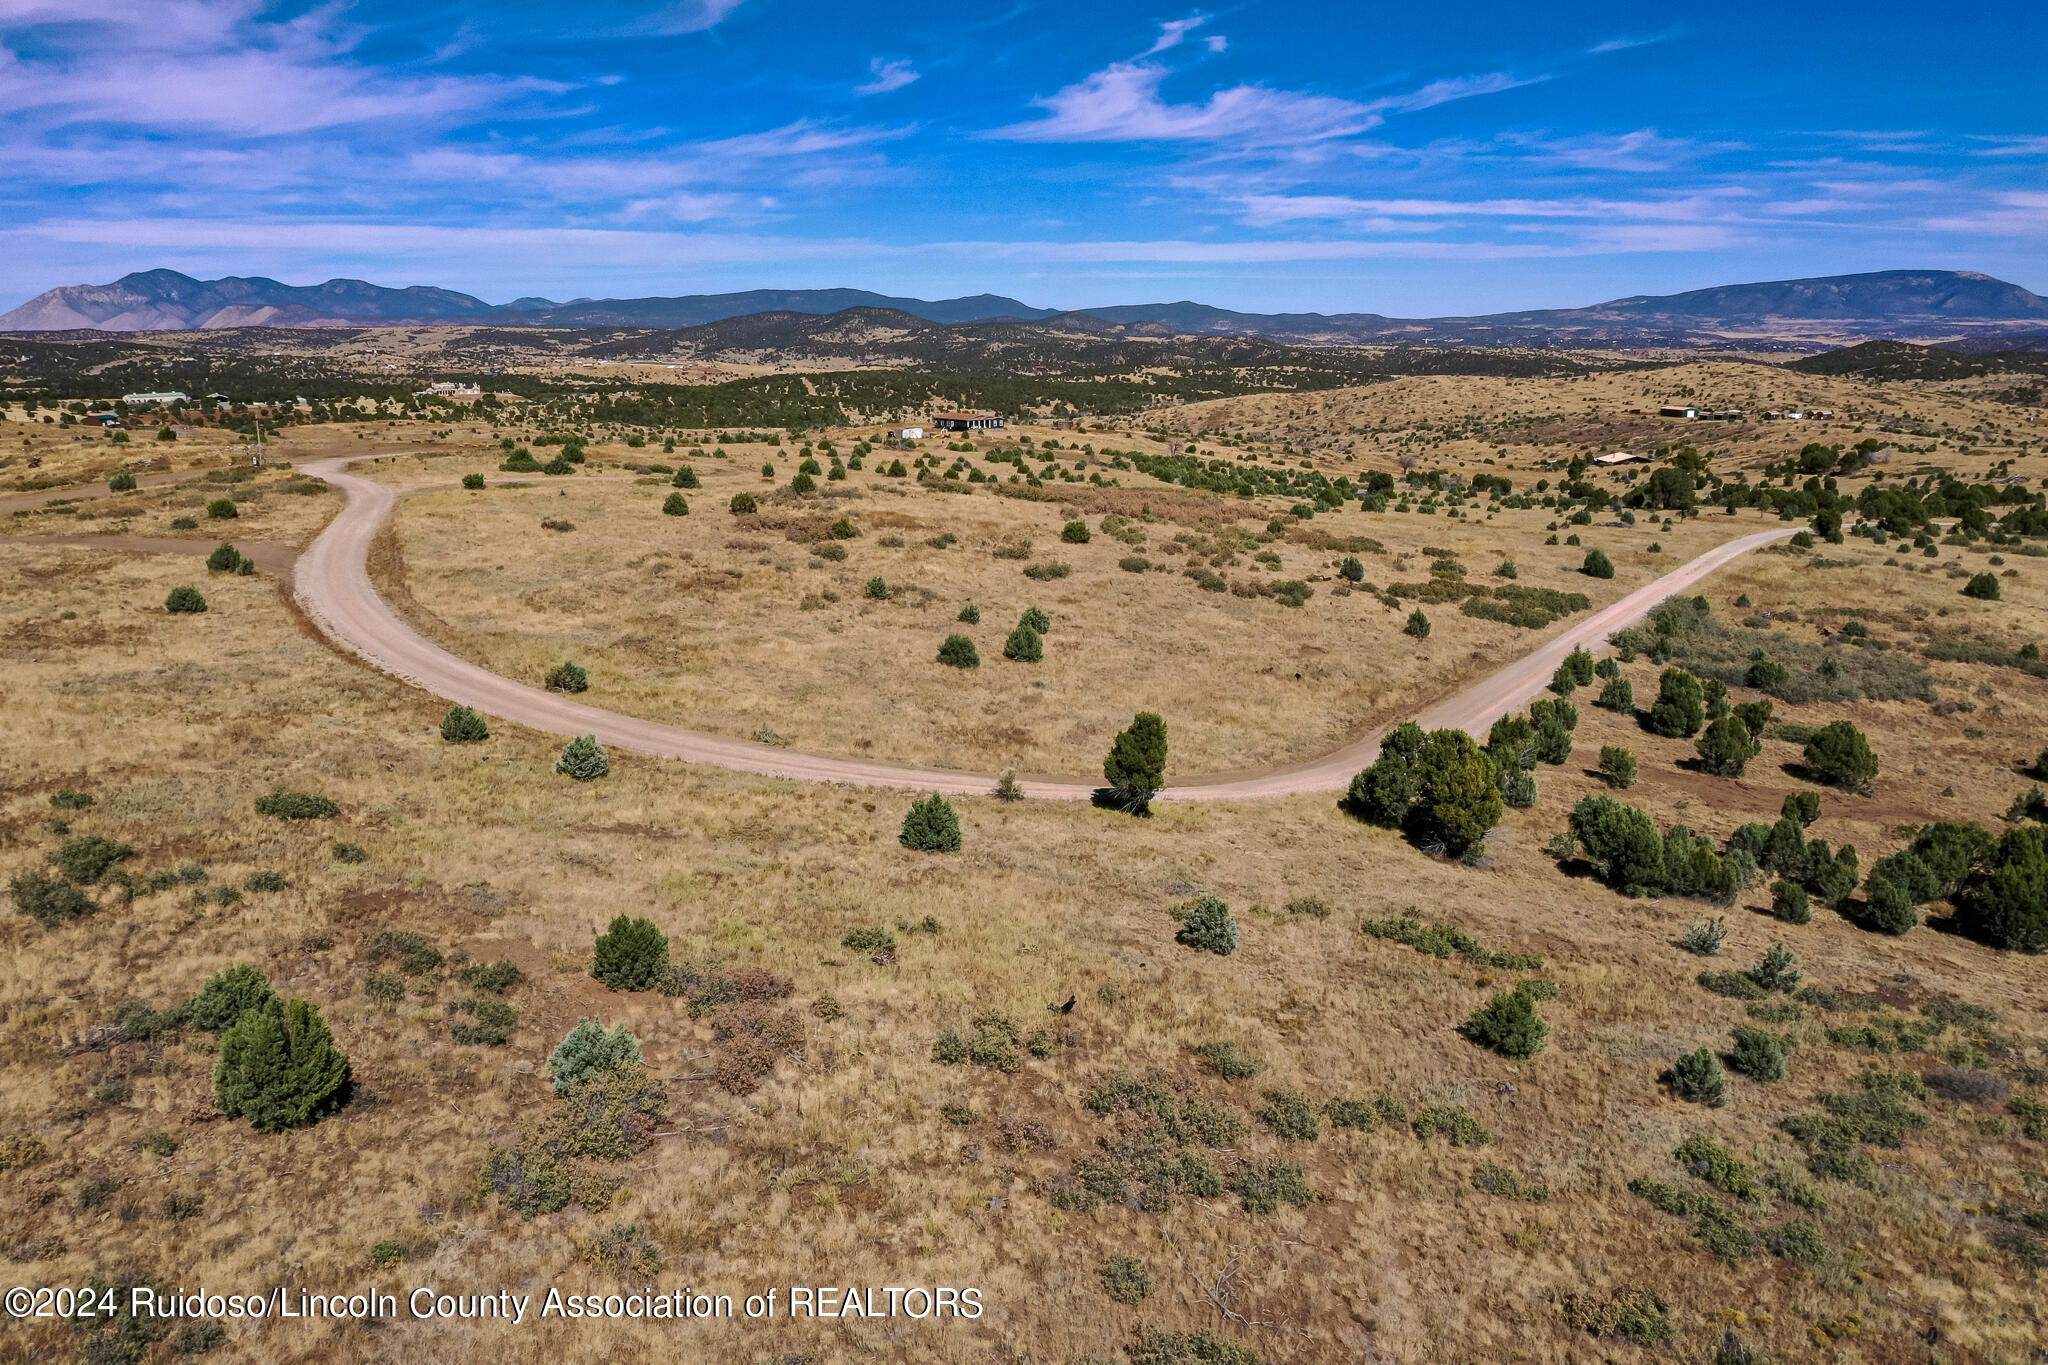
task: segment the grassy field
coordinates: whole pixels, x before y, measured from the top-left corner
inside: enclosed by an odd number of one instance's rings
[[[0,542],[0,697],[7,707],[0,875],[39,870],[70,839],[126,843],[134,895],[88,885],[96,913],[50,929],[21,914],[0,922],[0,1171],[14,1284],[146,1276],[166,1287],[545,1293],[689,1286],[737,1295],[800,1284],[978,1286],[982,1319],[668,1324],[228,1323],[209,1359],[402,1362],[627,1358],[1110,1362],[1139,1351],[1139,1331],[1212,1332],[1267,1362],[1710,1359],[1725,1330],[1774,1360],[2026,1362],[2048,1331],[2040,1287],[2045,1143],[2008,1103],[2048,1098],[2048,963],[1925,926],[1887,938],[1818,906],[1806,926],[1772,920],[1763,882],[1728,907],[1619,895],[1546,853],[1606,744],[1633,748],[1642,778],[1617,798],[1720,839],[1804,789],[1796,741],[1771,737],[1740,780],[1683,767],[1694,751],[1578,696],[1576,746],[1468,866],[1440,860],[1318,798],[1157,808],[1149,820],[1074,804],[961,799],[962,851],[918,855],[896,842],[908,795],[786,784],[612,753],[609,777],[583,785],[553,772],[559,744],[515,730],[459,746],[436,733],[445,708],[327,648],[269,577],[210,574],[189,560]],[[1114,538],[1060,544],[1068,504],[1096,528],[1114,496],[1153,501],[1144,552],[1203,526],[1204,499],[1140,479],[1046,503],[885,489],[856,472],[848,560],[824,566],[782,528],[741,529],[723,508],[734,489],[766,490],[754,460],[706,461],[689,517],[668,518],[616,449],[593,449],[594,472],[466,495],[458,475],[494,467],[478,436],[451,458],[393,460],[376,477],[437,488],[406,502],[381,573],[454,648],[521,677],[567,653],[590,665],[597,704],[847,753],[1089,769],[1136,705],[1157,700],[1173,726],[1175,769],[1259,763],[1314,749],[1541,638],[1434,606],[1428,641],[1398,633],[1406,614],[1324,576],[1304,608],[1201,591],[1179,573],[1124,574]],[[2048,683],[2010,664],[1929,661],[1940,641],[2012,648],[2048,635],[2040,558],[1942,545],[1936,557],[1855,541],[1745,558],[1707,586],[1724,653],[1791,659],[1812,699],[1776,707],[1781,724],[1857,723],[1884,765],[1868,798],[1826,791],[1813,834],[1877,859],[1930,819],[2002,822],[2048,729]],[[238,962],[321,1007],[354,1071],[352,1102],[313,1127],[267,1136],[214,1111],[215,1034],[138,1025]],[[1426,544],[1455,549],[1477,582],[1512,555],[1529,582],[1609,597],[1762,518],[1571,528],[1616,556],[1614,581],[1583,581],[1535,509],[1468,521],[1352,509],[1309,525],[1383,540],[1370,582],[1427,580]],[[629,1025],[664,1103],[620,1158],[572,1157],[568,1206],[527,1218],[479,1172],[557,1113],[544,1060],[579,1017]],[[1933,1076],[1950,1067],[1989,1077],[1977,1098],[1907,1098],[1922,1127],[1872,1157],[1866,1181],[1821,1180],[1782,1123],[1877,1070]],[[789,983],[750,1003],[608,990],[591,977],[593,937],[620,911],[653,919],[702,982],[757,968]],[[1681,1103],[1657,1084],[1676,1057],[1763,1022],[1795,1039],[1784,1082],[1731,1078],[1726,1108]],[[1759,1238],[1804,1218],[1819,1239],[1728,1260],[1628,1186],[1642,1177],[1722,1201]],[[1745,969],[1778,940],[1834,1002],[1761,1016],[1694,983],[1701,969]],[[1459,1035],[1472,1010],[1524,977],[1551,983],[1548,1046],[1518,1063]],[[1225,1190],[1089,1200],[1076,1191],[1165,1154],[1211,1162]],[[1542,965],[1432,956],[1360,928],[1411,913]],[[334,499],[272,492],[244,507],[235,534],[302,545]],[[462,966],[516,963],[504,1044],[456,1043],[480,992]],[[45,1323],[9,1328],[1,1350],[34,1360],[116,1350],[111,1333]],[[1204,894],[1227,901],[1243,934],[1229,957],[1176,944],[1176,913]],[[1180,1129],[1108,1103],[1116,1076],[1151,1076],[1222,1109],[1174,1109]],[[1698,1136],[1724,1147],[1764,1185],[1754,1202],[1715,1189],[1672,1155]],[[931,655],[970,597],[984,608],[979,671],[942,677]],[[1646,1290],[1671,1336],[1653,1348],[1587,1332]],[[1001,636],[1032,600],[1055,616],[1043,665],[1006,664]],[[1300,1127],[1291,1093],[1365,1102],[1370,1128]],[[253,808],[280,787],[333,799],[333,817],[286,822]],[[1896,1021],[1922,1030],[1909,1050],[1879,1054],[1828,1033]],[[1110,1297],[1101,1271],[1117,1255],[1142,1260],[1153,1292],[1133,1305]],[[1329,574],[1334,554],[1285,540],[1266,546],[1283,561],[1275,579]],[[2016,570],[1994,604],[1962,598],[1950,568]],[[214,1338],[171,1323],[128,1359],[163,1360]],[[1462,1108],[1484,1145],[1417,1135],[1426,1114]],[[1727,916],[1720,956],[1697,958],[1679,940],[1707,916]],[[926,608],[861,596],[872,574],[935,594]],[[934,1059],[948,1029],[1011,1069]],[[1260,1067],[1228,1080],[1195,1051],[1221,1041]],[[183,493],[150,495],[133,533],[166,528]],[[167,615],[159,604],[183,582],[206,592],[206,614]],[[842,942],[863,925],[894,935],[886,962]],[[1621,668],[1646,706],[1660,668],[1642,656]],[[1038,585],[1020,568],[1054,557],[1074,574]],[[1032,561],[989,553],[1026,535]]]
[[[1287,503],[1189,492],[1128,472],[1119,488],[1065,485],[1048,502],[934,491],[862,470],[809,499],[778,493],[751,517],[726,511],[734,492],[770,497],[795,470],[785,450],[778,483],[762,479],[756,459],[695,460],[702,487],[688,492],[688,516],[662,515],[670,479],[596,474],[469,493],[456,488],[460,473],[496,469],[456,459],[394,462],[377,476],[410,487],[429,477],[438,486],[403,503],[378,581],[434,639],[504,674],[536,681],[565,658],[591,670],[591,701],[636,715],[805,749],[989,771],[1087,775],[1136,709],[1171,715],[1179,775],[1243,769],[1323,752],[1527,650],[1545,633],[1459,615],[1458,603],[1428,604],[1429,638],[1401,633],[1414,604],[1365,591],[1430,581],[1433,549],[1453,551],[1469,582],[1497,586],[1500,563],[1514,560],[1519,586],[1583,594],[1600,606],[1723,539],[1765,526],[1758,516],[1698,518],[1663,532],[1653,524],[1567,528],[1613,555],[1617,576],[1595,581],[1578,572],[1585,549],[1544,543],[1553,514],[1536,507],[1481,522],[1346,509],[1279,537],[1266,530]],[[1005,660],[1006,637],[1034,604],[1053,618],[1039,664]],[[1190,568],[1226,576],[1247,592],[1296,580],[1313,591],[1303,606],[1198,587]],[[981,667],[961,671],[937,663],[938,644],[956,631],[974,639]],[[1337,572],[1354,544],[1365,575],[1356,587]],[[1069,576],[1034,582],[1028,568],[1065,564]],[[1062,543],[1069,520],[1088,527],[1087,544]],[[844,516],[859,536],[835,541],[828,528]],[[868,581],[880,576],[891,595],[869,597]],[[1123,540],[1102,528],[1122,517]],[[980,623],[957,620],[971,603]]]

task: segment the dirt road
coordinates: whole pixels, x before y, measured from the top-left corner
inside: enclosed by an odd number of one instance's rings
[[[787,751],[625,716],[499,676],[442,649],[403,622],[373,587],[366,562],[371,545],[403,491],[347,473],[350,462],[383,456],[349,456],[301,463],[300,470],[333,485],[347,497],[343,511],[298,559],[295,570],[295,598],[311,620],[335,642],[400,680],[499,720],[564,737],[591,733],[607,747],[775,777],[952,794],[985,794],[995,782],[992,776]],[[1644,617],[1661,599],[1690,589],[1716,570],[1750,550],[1793,534],[1794,524],[1746,536],[1721,545],[1553,636],[1535,651],[1415,717],[1426,728],[1457,727],[1482,736],[1496,717],[1520,709],[1543,690],[1561,660],[1577,645],[1598,651],[1611,633]],[[1169,786],[1162,799],[1221,800],[1342,791],[1353,774],[1376,757],[1383,729],[1318,758],[1267,772],[1193,777]],[[1026,796],[1047,799],[1090,799],[1100,783],[1086,778],[1021,781]]]

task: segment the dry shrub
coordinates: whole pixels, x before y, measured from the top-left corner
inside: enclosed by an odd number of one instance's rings
[[[719,1086],[735,1096],[749,1094],[764,1078],[772,1073],[779,1056],[801,1048],[804,1040],[803,1025],[794,1010],[772,1010],[756,1003],[722,1013],[713,1025],[715,1056],[712,1075]]]
[[[560,1097],[529,1124],[510,1148],[493,1143],[481,1164],[477,1192],[480,1200],[496,1193],[506,1207],[527,1217],[556,1212],[572,1201],[594,1213],[607,1209],[623,1183],[619,1178],[592,1166],[591,1161],[621,1161],[644,1147],[665,1120],[666,1095],[652,1076],[639,1067],[621,1067],[601,1072]]]
[[[1925,1078],[1927,1087],[1942,1098],[1952,1102],[1983,1105],[2004,1103],[2010,1096],[2011,1087],[2004,1079],[1988,1072],[1967,1068],[1949,1067],[1934,1071]]]
[[[998,1121],[996,1128],[996,1145],[1004,1152],[1014,1154],[1029,1151],[1049,1151],[1058,1146],[1057,1136],[1049,1125],[1040,1120],[1008,1116]]]

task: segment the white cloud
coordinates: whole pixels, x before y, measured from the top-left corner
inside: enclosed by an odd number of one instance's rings
[[[1164,22],[1160,25],[1160,33],[1152,45],[1139,56],[1148,57],[1179,46],[1191,32],[1207,22],[1206,16],[1192,16],[1184,19]]]
[[[2048,238],[2048,192],[2008,192],[1993,196],[1991,205],[1958,214],[1920,220],[1917,227],[1935,231],[2004,236]]]
[[[1986,157],[2023,157],[2048,156],[2048,136],[1998,136],[1982,135],[1974,140],[1995,144],[1975,151],[1975,155]]]
[[[716,27],[740,7],[744,0],[673,0],[631,26],[634,32],[668,35],[682,35],[706,31]]]
[[[1171,69],[1143,58],[1162,49],[1157,43],[1138,59],[1114,63],[1051,95],[1032,101],[1047,113],[1043,118],[995,130],[987,136],[1014,141],[1064,143],[1126,141],[1229,143],[1248,149],[1306,145],[1354,136],[1382,125],[1389,114],[1414,112],[1456,100],[1508,90],[1532,81],[1501,73],[1437,80],[1412,91],[1364,102],[1249,83],[1217,90],[1200,103],[1168,103],[1161,91]],[[1169,47],[1178,45],[1187,30],[1173,30]]]
[[[1587,55],[1606,55],[1671,41],[1680,36],[1680,29],[1674,28],[1662,33],[1648,36],[1620,36],[1602,41],[1586,49]]]
[[[908,59],[886,60],[877,56],[870,63],[872,80],[854,88],[853,94],[864,97],[888,93],[909,85],[921,78]]]
[[[1636,173],[1666,172],[1695,159],[1707,151],[1739,150],[1739,144],[1714,144],[1710,146],[1685,140],[1665,138],[1654,129],[1645,128],[1618,135],[1592,134],[1564,137],[1513,134],[1506,140],[1550,160],[1579,169]]]
[[[463,77],[383,72],[350,59],[360,34],[328,7],[282,22],[266,21],[251,3],[123,5],[92,0],[56,5],[43,0],[10,0],[0,6],[0,33],[39,32],[32,58],[4,48],[5,79],[0,81],[0,112],[44,128],[109,123],[162,131],[198,130],[255,138],[373,123],[416,124],[465,119],[528,95],[563,92],[568,86],[531,77]]]

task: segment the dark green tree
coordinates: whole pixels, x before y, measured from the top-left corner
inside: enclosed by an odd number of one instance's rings
[[[1141,712],[1136,715],[1132,725],[1118,734],[1104,764],[1105,781],[1125,810],[1135,812],[1144,811],[1163,786],[1168,753],[1167,730],[1162,718],[1157,713]]]
[[[1702,768],[1713,775],[1728,777],[1741,777],[1749,760],[1755,755],[1757,748],[1747,727],[1734,715],[1726,715],[1709,724],[1696,742]]]
[[[962,634],[953,634],[946,637],[938,650],[937,661],[943,664],[960,668],[975,668],[979,666],[978,652],[972,638]]]
[[[208,610],[208,605],[202,594],[195,587],[184,585],[172,589],[165,601],[165,610],[172,614],[194,614],[203,613]]]
[[[956,852],[962,847],[962,835],[957,813],[943,795],[934,793],[913,803],[905,815],[898,840],[905,848],[925,852]]]
[[[1604,552],[1596,548],[1587,551],[1581,570],[1586,576],[1602,579],[1610,579],[1614,577],[1615,570],[1612,562]]]
[[[1448,856],[1462,856],[1498,823],[1504,807],[1495,765],[1474,740],[1462,730],[1444,729],[1430,733],[1415,764],[1416,794],[1407,814],[1410,832],[1424,847],[1440,846]]]
[[[1690,738],[1699,732],[1705,720],[1704,694],[1698,678],[1686,670],[1674,667],[1665,669],[1660,676],[1659,696],[1649,709],[1645,724],[1654,733],[1670,737]]]
[[[563,748],[555,770],[581,782],[594,781],[609,774],[608,755],[592,734],[574,738]]]
[[[451,743],[470,743],[483,741],[489,737],[487,721],[474,710],[465,706],[458,705],[450,708],[440,725],[440,733],[444,741]]]
[[[1347,803],[1354,814],[1372,823],[1398,827],[1404,823],[1417,791],[1416,765],[1427,739],[1426,733],[1414,722],[1404,722],[1388,735],[1375,762],[1352,778],[1347,795]]]
[[[2001,596],[2000,585],[1997,576],[1989,572],[1982,572],[1972,576],[1962,590],[1962,595],[1978,600],[1991,601],[1999,601]]]
[[[259,1131],[276,1132],[309,1124],[338,1108],[346,1099],[350,1082],[349,1059],[334,1046],[332,1034],[317,1008],[303,998],[286,1001],[275,998],[244,1013],[223,1035],[215,1072],[216,1104],[223,1114],[247,1119]]]
[[[1497,994],[1472,1014],[1464,1028],[1465,1035],[1474,1042],[1512,1059],[1525,1060],[1537,1054],[1545,1044],[1550,1029],[1541,1016],[1532,993],[1519,988]]]
[[[1043,657],[1043,638],[1027,623],[1020,621],[1006,639],[1003,650],[1004,657],[1012,661],[1032,663],[1040,662]]]
[[[1419,606],[1411,612],[1404,627],[1404,633],[1418,639],[1427,638],[1431,631],[1431,622]]]
[[[1879,762],[1862,733],[1851,723],[1845,720],[1831,723],[1813,734],[1806,744],[1804,756],[1807,768],[1821,780],[1849,791],[1867,794],[1879,769]]]
[[[254,965],[240,964],[226,969],[209,978],[201,990],[187,1005],[184,1012],[186,1021],[195,1027],[214,1033],[223,1033],[235,1025],[249,1011],[266,1006],[276,998],[274,991],[264,974]]]
[[[669,940],[649,919],[619,914],[611,921],[607,931],[595,940],[592,976],[614,991],[639,991],[653,989],[659,984],[669,965]]]

